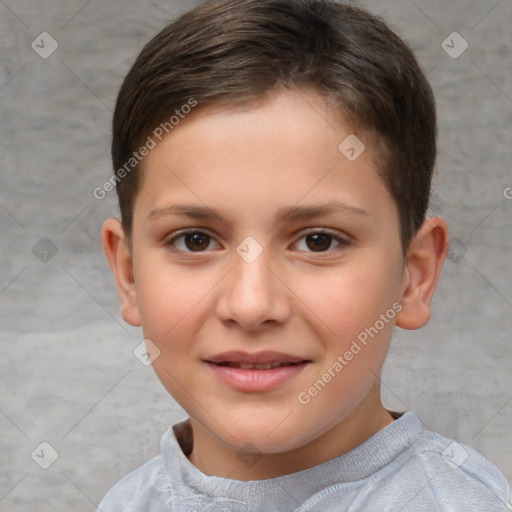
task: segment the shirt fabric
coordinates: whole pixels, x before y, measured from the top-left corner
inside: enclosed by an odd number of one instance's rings
[[[406,412],[392,423],[349,452],[319,465],[299,472],[271,479],[254,481],[242,481],[206,475],[196,468],[187,458],[193,447],[192,432],[188,419],[173,425],[161,438],[161,453],[120,480],[105,496],[97,510],[103,512],[319,512],[503,512],[512,510],[509,485],[498,469],[481,455],[469,447],[422,428],[421,422],[413,412]]]

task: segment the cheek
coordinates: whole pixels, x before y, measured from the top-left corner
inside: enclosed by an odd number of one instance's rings
[[[162,341],[173,338],[172,333],[178,334],[185,326],[190,327],[190,317],[197,314],[198,307],[203,301],[214,284],[204,274],[182,269],[176,269],[157,261],[146,260],[140,264],[137,275],[137,301],[141,316],[145,334],[149,337],[153,336],[157,339]]]
[[[188,272],[173,272],[168,268],[159,270],[158,266],[146,265],[145,270],[139,274],[141,285],[136,292],[143,325],[144,337],[151,340],[158,348],[160,352],[152,365],[158,378],[169,393],[182,405],[186,404],[191,394],[196,395],[197,382],[193,379],[194,374],[190,365],[194,352],[194,342],[202,323],[199,318],[204,312],[206,304],[205,295],[208,291],[203,280],[196,276],[197,284]]]
[[[393,307],[396,302],[396,271],[375,261],[361,257],[360,259],[323,275],[321,279],[310,280],[307,285],[303,282],[302,294],[308,307],[314,314],[309,313],[312,328],[316,330],[317,337],[323,344],[325,355],[320,371],[330,370],[336,377],[325,376],[331,382],[323,394],[326,402],[339,403],[340,407],[350,407],[347,403],[343,404],[336,398],[346,394],[346,389],[358,390],[353,396],[363,395],[380,370],[387,354],[397,311]]]
[[[383,272],[378,271],[369,264],[359,263],[339,268],[321,275],[302,280],[302,284],[297,290],[297,294],[304,302],[315,317],[321,321],[331,334],[335,333],[344,339],[356,336],[361,330],[371,325],[392,305],[394,298],[393,288],[390,284],[391,279]]]

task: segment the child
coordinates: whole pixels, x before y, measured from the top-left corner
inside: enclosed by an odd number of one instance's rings
[[[432,297],[447,253],[448,227],[440,217],[425,219],[436,152],[436,117],[432,92],[410,49],[379,19],[359,9],[326,0],[222,0],[203,4],[167,26],[146,45],[123,82],[114,112],[112,153],[122,220],[108,219],[103,226],[103,244],[118,287],[123,317],[130,325],[142,326],[150,361],[163,385],[190,417],[172,426],[162,437],[160,454],[113,486],[100,505],[100,511],[281,511],[510,511],[508,483],[500,472],[476,451],[423,429],[414,412],[396,413],[386,410],[380,400],[379,378],[394,328],[417,329],[428,323]]]

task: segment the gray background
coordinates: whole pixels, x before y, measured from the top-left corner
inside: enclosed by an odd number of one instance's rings
[[[143,44],[172,18],[199,1],[41,0],[0,0],[0,135],[2,184],[0,192],[1,265],[0,270],[1,381],[0,386],[0,511],[93,511],[104,493],[121,477],[159,452],[159,437],[171,423],[186,415],[164,391],[150,368],[143,366],[131,353],[142,339],[141,331],[123,324],[114,284],[99,241],[102,220],[118,213],[113,191],[100,202],[92,194],[110,175],[109,149],[111,112],[120,82]],[[433,317],[427,328],[411,332],[397,329],[383,376],[383,395],[387,406],[415,411],[427,427],[479,450],[512,480],[512,393],[511,384],[512,273],[510,268],[512,201],[503,194],[512,184],[512,0],[470,1],[396,0],[383,2],[360,2],[381,15],[412,45],[430,79],[437,98],[439,117],[439,155],[432,214],[442,214],[451,227],[452,247],[434,303]],[[48,31],[60,46],[45,60],[30,47],[42,31]],[[458,59],[443,51],[442,42],[456,30],[470,46]],[[46,470],[37,465],[50,462],[51,450],[38,444],[46,440],[58,453],[58,459]],[[446,42],[459,52],[462,40],[450,38]]]

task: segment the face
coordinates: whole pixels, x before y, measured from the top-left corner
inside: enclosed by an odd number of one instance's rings
[[[338,147],[354,130],[341,116],[330,111],[321,97],[313,92],[278,92],[251,110],[220,109],[199,111],[185,120],[146,157],[142,183],[134,207],[132,246],[135,311],[128,320],[140,317],[145,337],[158,347],[160,354],[152,364],[161,382],[192,418],[194,424],[218,442],[234,449],[251,442],[260,452],[271,454],[299,449],[335,428],[357,410],[369,415],[381,404],[375,392],[403,292],[404,270],[397,207],[376,170],[379,158],[365,137],[366,149],[354,160],[360,148]]]

